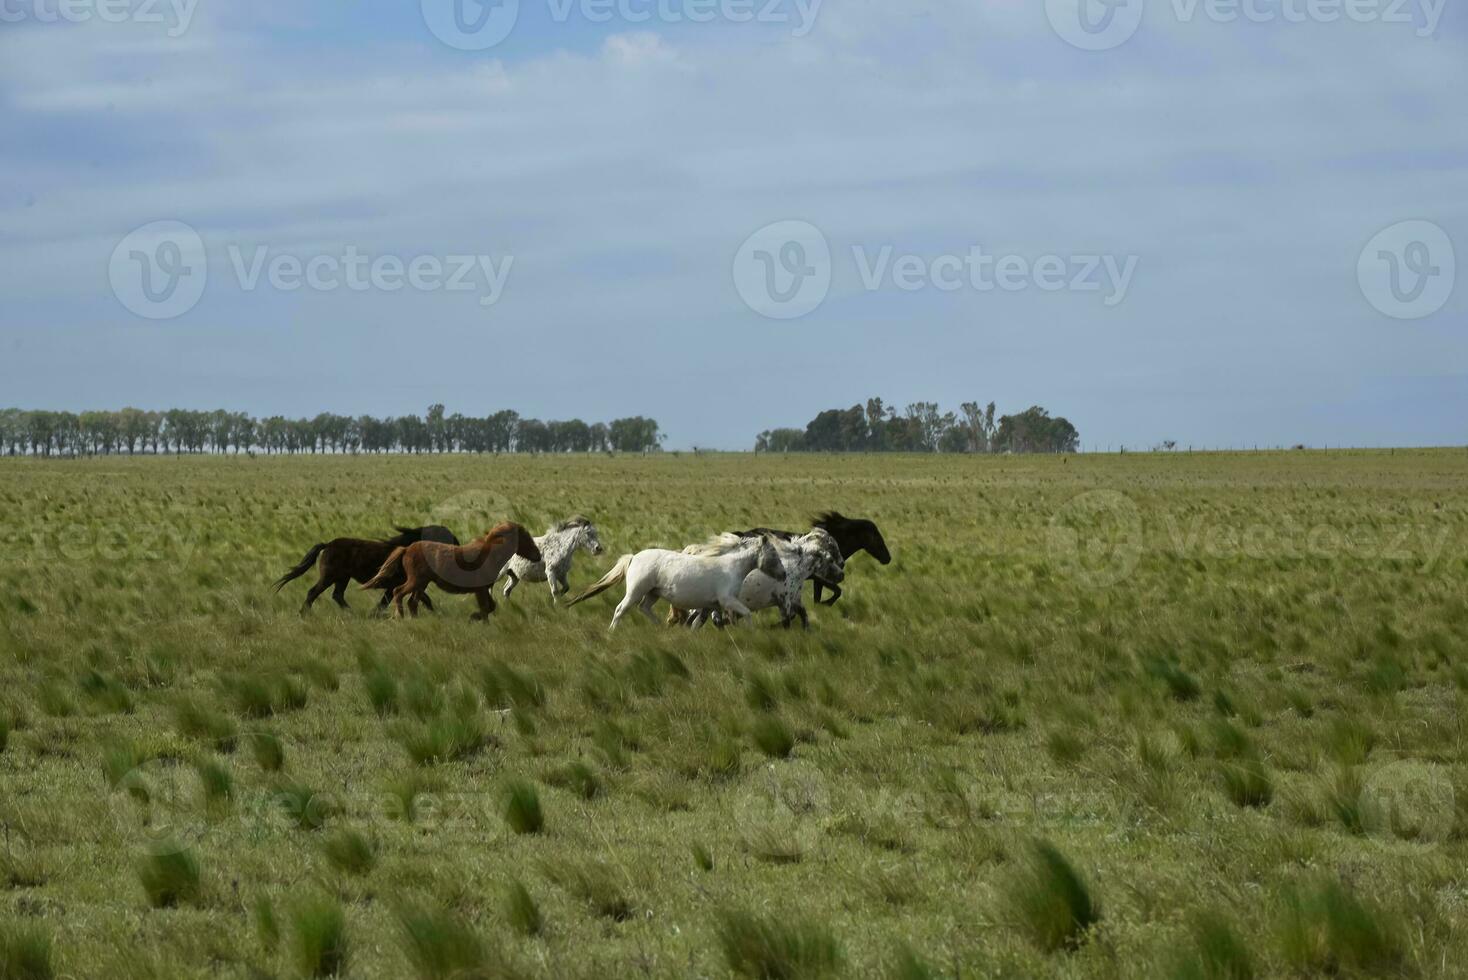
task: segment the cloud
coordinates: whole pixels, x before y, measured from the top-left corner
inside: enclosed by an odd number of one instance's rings
[[[1173,438],[1224,434],[1243,378],[1270,377],[1250,394],[1268,438],[1307,439],[1327,423],[1295,407],[1305,394],[1464,366],[1468,340],[1433,321],[1409,331],[1383,323],[1361,302],[1353,277],[1357,251],[1376,230],[1404,217],[1434,217],[1468,254],[1468,127],[1463,104],[1464,42],[1451,34],[1424,43],[1385,28],[1148,23],[1117,52],[1076,52],[1051,33],[1037,4],[870,4],[827,0],[809,36],[717,25],[581,36],[548,28],[533,53],[462,57],[426,39],[292,43],[293,31],[334,29],[207,11],[175,48],[139,30],[28,26],[0,35],[0,126],[17,137],[1,151],[15,196],[0,197],[1,342],[23,340],[30,358],[65,357],[115,402],[138,400],[114,374],[123,365],[162,399],[197,389],[211,346],[259,352],[218,394],[257,411],[412,411],[435,384],[426,376],[380,395],[381,346],[394,324],[411,323],[413,347],[463,358],[579,356],[556,374],[582,380],[555,392],[529,378],[463,396],[465,412],[512,405],[537,415],[646,413],[664,418],[675,442],[743,446],[756,431],[866,398],[1041,402],[1076,419],[1086,440],[1145,441],[1164,415]],[[123,233],[160,218],[187,220],[202,233],[220,270],[229,244],[297,253],[514,254],[504,301],[487,312],[462,295],[244,295],[217,276],[196,318],[115,338],[133,327],[106,291],[106,261]],[[793,217],[822,227],[839,261],[857,244],[931,257],[975,245],[1024,255],[1105,251],[1141,256],[1129,300],[1114,312],[1076,295],[866,294],[850,268],[837,268],[830,300],[804,321],[775,325],[740,304],[729,271],[736,248],[758,226]],[[725,391],[728,364],[750,354],[821,366],[792,391],[785,376]],[[45,394],[38,371],[12,358],[0,377],[16,401],[35,403]],[[279,378],[318,354],[330,375],[299,396]],[[1155,393],[1152,410],[1116,397],[1115,385]],[[1342,411],[1335,442],[1362,421]],[[1440,422],[1422,421],[1423,440],[1443,431]],[[177,361],[180,334],[198,354]]]

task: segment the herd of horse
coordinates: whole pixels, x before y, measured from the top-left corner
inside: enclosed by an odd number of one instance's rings
[[[706,623],[748,622],[759,609],[778,608],[785,628],[798,618],[807,629],[810,618],[801,598],[805,581],[813,582],[815,602],[832,606],[840,596],[846,561],[863,550],[885,566],[892,558],[876,523],[830,511],[817,516],[805,533],[763,528],[727,532],[679,551],[653,548],[621,556],[601,579],[565,603],[571,607],[625,582],[625,594],[613,613],[611,629],[634,607],[654,622],[697,628]],[[446,594],[474,595],[478,608],[471,618],[485,621],[497,608],[491,589],[503,578],[502,597],[508,597],[521,581],[548,583],[553,605],[570,593],[569,574],[574,557],[580,550],[596,556],[605,552],[596,526],[580,515],[555,523],[539,538],[517,523],[503,522],[465,545],[447,528],[435,525],[412,528],[396,527],[397,536],[382,540],[342,538],[314,545],[299,563],[273,584],[276,591],[316,566],[319,580],[307,592],[303,613],[329,588],[336,604],[347,609],[346,591],[353,581],[365,590],[381,590],[378,612],[393,603],[396,617],[416,616],[420,605],[434,610],[427,588],[434,586]],[[659,599],[673,607],[664,621],[653,610]]]

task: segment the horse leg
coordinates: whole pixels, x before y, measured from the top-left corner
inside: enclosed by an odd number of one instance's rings
[[[345,599],[345,595],[350,579],[345,578],[338,581],[333,588],[333,599],[340,608],[345,609],[350,608]]]
[[[410,615],[415,619],[418,615],[418,611],[421,600],[420,593],[416,590],[409,590],[407,599]]]
[[[474,594],[480,610],[470,617],[476,621],[487,621],[490,615],[494,612],[496,607],[492,596],[490,586],[482,589],[476,590]]]
[[[553,603],[557,602],[559,597],[566,594],[569,590],[569,584],[564,572],[559,572],[548,576]]]
[[[746,625],[753,626],[752,611],[736,597],[731,596],[720,599],[720,604],[725,613],[741,617],[745,620]]]
[[[639,610],[656,626],[662,625],[654,610],[657,599],[656,595],[649,594],[642,599],[638,606]]]
[[[436,612],[435,608],[429,596],[425,587],[419,598],[423,606],[430,612]]]
[[[614,611],[609,629],[614,630],[622,618],[633,605],[640,602],[643,597],[630,587]]]
[[[513,590],[519,583],[519,577],[511,570],[505,569],[505,575],[508,580],[505,585],[502,591],[502,597],[508,598]]]
[[[330,581],[324,575],[316,584],[311,587],[301,609],[302,613],[309,611],[313,604],[331,585]]]
[[[816,603],[831,606],[835,604],[842,594],[842,590],[837,584],[820,579],[815,579],[815,593]],[[831,591],[830,599],[822,602],[820,595],[823,586]]]
[[[394,590],[390,588],[382,590],[382,595],[375,611],[380,614],[387,609],[392,599]]]
[[[409,590],[407,584],[405,583],[392,590],[393,599],[395,607],[395,619],[401,620],[404,616],[404,610],[403,601]]]

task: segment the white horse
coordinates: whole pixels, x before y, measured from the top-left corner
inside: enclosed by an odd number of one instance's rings
[[[568,576],[575,553],[582,549],[595,557],[604,551],[595,527],[589,519],[577,515],[552,525],[543,536],[534,539],[543,556],[542,562],[532,562],[518,555],[511,558],[502,574],[509,579],[502,591],[502,596],[508,597],[521,580],[536,582],[548,582],[553,602],[569,591]]]
[[[741,602],[752,611],[775,607],[781,608],[783,626],[788,627],[797,615],[804,629],[809,629],[809,617],[801,598],[804,583],[813,576],[831,583],[840,583],[844,578],[844,560],[835,539],[823,528],[816,528],[807,534],[784,541],[773,539],[786,573],[783,580],[774,579],[758,568],[749,572],[741,586],[739,597]],[[715,555],[732,550],[749,539],[734,534],[725,534],[704,545],[695,545],[685,549],[686,554]],[[691,613],[690,625],[698,625],[717,612],[705,608]]]
[[[750,572],[758,568],[777,581],[783,581],[787,573],[770,538],[761,537],[742,540],[740,545],[716,556],[692,555],[664,549],[648,549],[633,555],[624,555],[602,579],[567,604],[574,605],[606,590],[620,581],[627,581],[626,594],[614,612],[610,628],[615,629],[624,614],[634,605],[652,621],[658,623],[653,607],[657,600],[665,599],[678,608],[693,610],[716,609],[746,617],[751,611],[738,599],[741,586]]]

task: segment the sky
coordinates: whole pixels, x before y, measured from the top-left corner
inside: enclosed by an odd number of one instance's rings
[[[1084,447],[1468,444],[1468,158],[1468,10],[1460,0],[662,0],[416,0],[392,3],[189,0],[0,0],[0,405],[45,409],[219,407],[262,415],[423,413],[432,402],[474,416],[509,408],[542,419],[656,417],[671,448],[749,449],[757,433],[868,400],[997,403],[1000,414],[1039,404],[1075,423]]]

